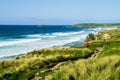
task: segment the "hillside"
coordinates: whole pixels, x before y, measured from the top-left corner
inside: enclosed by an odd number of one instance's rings
[[[0,80],[4,79],[9,80],[29,80],[35,78],[36,73],[40,73],[40,72],[50,68],[54,66],[60,62],[68,61],[71,60],[75,60],[85,58],[87,58],[93,54],[93,53],[90,49],[84,48],[81,49],[77,48],[55,48],[53,49],[48,49],[36,50],[25,55],[20,57],[16,57],[16,59],[4,61],[0,61]],[[43,77],[40,75],[39,75],[39,76]],[[44,74],[43,75],[44,77]]]
[[[16,57],[15,59],[3,61],[0,61],[0,80],[120,80],[120,29],[115,29],[117,30],[104,31],[100,32],[97,34],[93,34],[94,40],[90,39],[89,38],[90,45],[87,49],[85,46],[85,45],[78,47],[73,46],[70,48],[54,48],[38,50],[35,50],[24,55],[20,57]]]

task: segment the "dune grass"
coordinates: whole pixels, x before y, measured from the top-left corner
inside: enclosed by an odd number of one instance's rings
[[[97,59],[97,58],[79,60],[75,62],[70,62],[60,67],[59,70],[54,71],[54,72],[46,77],[46,80],[120,80],[120,56],[109,56],[111,57],[106,57]]]
[[[26,80],[34,78],[36,73],[46,68],[49,68],[60,62],[64,61],[73,60],[84,58],[90,57],[89,56],[94,53],[89,49],[85,48],[80,49],[72,48],[55,48],[53,49],[48,49],[36,50],[25,55],[12,60],[2,61],[0,63],[0,79],[13,80],[19,79],[22,80]]]
[[[99,57],[109,56],[114,55],[120,55],[120,41],[118,40],[106,40],[108,41],[102,40],[97,40],[95,41],[91,41],[90,44],[89,49],[91,49],[93,51],[97,51],[97,48],[100,47],[105,48],[103,50],[99,55]],[[84,45],[83,47],[85,47]]]

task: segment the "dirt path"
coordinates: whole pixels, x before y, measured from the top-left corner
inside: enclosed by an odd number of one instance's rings
[[[43,70],[39,73],[42,73],[49,72],[55,70],[56,70],[63,64],[67,62],[65,60],[64,62],[60,62],[53,67],[49,69]]]
[[[40,73],[35,73],[37,74],[35,80],[45,80],[47,78],[47,75],[49,74],[49,72],[51,72],[53,71],[59,69],[60,66],[66,63],[67,61],[60,62],[53,67],[49,69],[45,69],[45,70],[40,71]],[[40,74],[46,74],[44,77],[37,77],[37,75],[40,75]],[[46,73],[47,73],[47,74]]]
[[[59,63],[52,68],[51,67],[52,72],[54,70],[60,69],[58,68],[65,63],[67,62],[61,62]]]
[[[99,50],[94,52],[94,54],[89,58],[96,58],[99,54],[100,53],[104,50],[104,47],[97,47],[97,50]]]

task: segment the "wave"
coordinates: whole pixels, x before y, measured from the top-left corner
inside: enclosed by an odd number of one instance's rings
[[[48,42],[48,39],[43,40],[39,39],[29,39],[27,40],[23,39],[25,40],[12,41],[0,42],[0,47],[3,47],[3,48],[2,49],[4,50],[0,50],[2,52],[0,53],[4,53],[5,50],[7,50],[5,54],[2,54],[0,55],[1,57],[5,56],[9,56],[14,55],[24,54],[33,50],[33,49],[37,49],[50,48],[56,46],[61,46],[61,47],[69,43],[75,42],[78,41],[83,41],[85,37],[87,34],[83,34],[85,35],[78,36],[78,35],[73,37],[69,37],[69,39],[63,39],[61,40],[57,38],[53,39],[50,39]],[[5,45],[5,47],[8,46],[10,47],[8,48],[4,48]],[[29,44],[24,44],[24,43],[28,43]],[[13,47],[10,46],[13,45]]]
[[[45,34],[47,35],[37,34],[32,34],[30,35],[24,35],[28,38],[52,38],[56,37],[56,36]]]
[[[85,31],[81,31],[77,32],[63,32],[65,33],[61,32],[56,33],[48,34],[50,33],[44,34],[35,34],[31,35],[33,34],[29,35],[21,35],[27,37],[24,39],[13,39],[8,41],[4,41],[0,42],[0,47],[9,46],[19,44],[26,43],[33,42],[46,38],[44,39],[49,38],[54,38],[64,36],[74,35],[79,34],[84,32]],[[67,40],[67,42],[68,42],[68,41]]]
[[[84,41],[84,40],[87,35],[88,34],[83,34],[85,35],[81,35],[79,38],[79,36],[71,37],[70,39],[66,40],[58,40],[51,42],[51,47],[58,46],[63,46],[70,43],[78,41],[82,41],[80,42]]]
[[[86,31],[80,31],[78,32],[66,32],[62,33],[64,32],[53,33],[53,35],[58,36],[66,36],[79,34],[84,32]]]
[[[66,36],[79,34],[84,32],[85,31],[80,31],[78,32],[59,32],[53,33],[49,34],[51,33],[41,34],[34,34],[26,35],[22,35],[28,38],[53,38],[62,36]]]
[[[18,44],[27,43],[36,41],[41,40],[40,38],[38,39],[24,39],[20,40],[8,41],[4,41],[0,42],[0,47],[6,46],[10,46]]]

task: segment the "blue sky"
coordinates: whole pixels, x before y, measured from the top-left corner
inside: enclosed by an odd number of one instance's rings
[[[120,22],[120,0],[0,0],[0,24],[67,24],[84,23],[91,23],[95,22],[98,23],[111,23]]]

